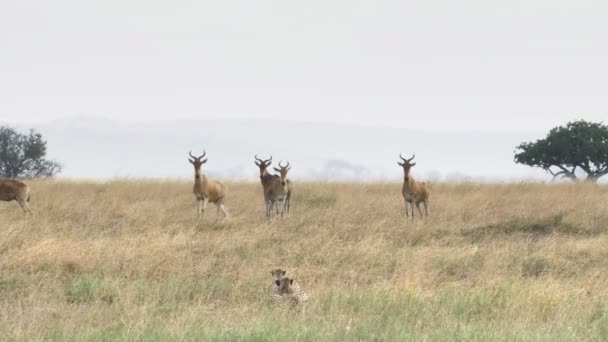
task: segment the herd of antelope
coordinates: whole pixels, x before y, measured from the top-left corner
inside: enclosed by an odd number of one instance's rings
[[[288,161],[284,167],[280,161],[279,168],[272,168],[279,174],[272,174],[267,171],[272,162],[272,156],[268,159],[264,160],[255,155],[255,165],[259,167],[266,216],[270,218],[275,207],[276,213],[282,216],[290,211],[290,203],[293,192],[293,184],[288,177],[288,173],[291,167]],[[202,173],[201,166],[207,162],[206,152],[197,157],[190,150],[188,160],[194,167],[194,179],[193,192],[197,205],[197,215],[199,220],[203,218],[208,202],[216,204],[218,216],[221,210],[224,219],[228,217],[228,213],[224,205],[226,194],[226,187],[223,182],[211,179]],[[417,164],[412,162],[416,155],[408,159],[403,158],[400,153],[399,157],[402,161],[397,164],[403,168],[404,174],[402,193],[405,202],[406,216],[414,216],[414,207],[415,205],[420,215],[428,216],[428,205],[429,191],[425,182],[415,181],[411,175],[411,168]],[[26,214],[34,215],[29,205],[30,195],[30,189],[26,184],[16,179],[0,178],[0,201],[16,201]],[[419,205],[424,204],[424,215]]]

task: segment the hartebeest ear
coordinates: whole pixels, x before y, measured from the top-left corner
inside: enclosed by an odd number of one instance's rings
[[[405,166],[405,163],[402,163],[398,162],[397,164],[402,167]]]
[[[416,165],[415,161],[414,163],[410,164],[411,168],[412,167]]]
[[[261,165],[262,164],[256,161],[254,162],[256,166],[257,165],[259,168]]]
[[[205,164],[208,160],[209,159],[205,159],[201,161],[201,164]]]
[[[281,273],[284,277],[286,273],[286,271],[284,270],[282,270]]]
[[[280,169],[279,169],[275,167],[273,167],[274,170],[278,172],[280,172]]]
[[[188,158],[188,161],[192,164],[194,165],[194,160],[190,158]]]

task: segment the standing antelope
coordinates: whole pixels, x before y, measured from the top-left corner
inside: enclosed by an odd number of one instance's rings
[[[287,190],[287,194],[285,200],[283,204],[284,208],[282,209],[287,211],[287,214],[289,214],[290,206],[290,200],[292,196],[293,192],[293,185],[290,179],[287,178],[287,174],[291,167],[288,161],[286,166],[281,166],[281,162],[279,162],[279,165],[280,169],[274,168],[275,171],[279,172],[281,179],[285,179]]]
[[[5,178],[0,178],[0,201],[17,201],[25,213],[33,216],[33,213],[28,203],[30,199],[29,188],[26,184],[18,180]]]
[[[287,174],[290,168],[289,163],[285,166],[282,166],[280,161],[279,165],[280,169],[274,168],[276,172],[280,172],[280,176],[276,177],[269,183],[268,188],[264,189],[265,193],[266,207],[266,214],[269,219],[274,205],[277,205],[277,214],[280,210],[281,217],[283,217],[286,206],[285,204],[288,196],[289,191],[287,183]]]
[[[211,180],[205,175],[201,173],[201,166],[207,162],[207,159],[201,160],[206,154],[205,150],[202,156],[197,157],[193,155],[191,151],[189,153],[190,158],[187,160],[194,166],[195,172],[195,178],[193,188],[193,192],[197,202],[197,209],[198,219],[202,218],[208,202],[216,204],[218,217],[221,209],[225,219],[229,216],[224,206],[224,202],[226,191],[225,185],[220,181]]]
[[[264,206],[268,216],[268,207],[269,203],[268,196],[268,192],[273,182],[280,178],[279,176],[268,173],[267,169],[270,165],[272,161],[272,155],[268,160],[263,160],[258,158],[257,153],[255,156],[255,164],[259,167],[260,173],[260,180],[263,188],[264,198]]]
[[[398,165],[402,166],[404,171],[404,182],[402,190],[402,194],[404,198],[406,210],[406,215],[409,216],[408,205],[411,206],[411,210],[412,218],[414,218],[414,203],[421,216],[423,215],[420,207],[420,203],[424,203],[425,215],[428,216],[428,204],[429,192],[426,183],[415,181],[410,174],[411,168],[417,164],[410,162],[415,158],[415,154],[409,159],[404,159],[400,153],[399,157],[403,160],[403,163],[398,162]]]

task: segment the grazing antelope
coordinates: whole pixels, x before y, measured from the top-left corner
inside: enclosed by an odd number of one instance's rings
[[[417,164],[410,162],[415,158],[415,154],[409,159],[404,159],[400,153],[400,157],[403,161],[403,163],[398,162],[398,165],[402,166],[404,171],[404,182],[402,192],[405,201],[406,215],[409,216],[408,205],[411,206],[411,210],[412,218],[414,218],[414,204],[421,216],[423,215],[420,207],[420,203],[424,203],[425,215],[428,216],[428,204],[429,192],[426,183],[415,181],[410,174],[411,168]]]
[[[17,201],[25,213],[33,216],[33,213],[28,203],[30,199],[29,188],[26,184],[18,180],[5,178],[0,178],[0,201]]]
[[[280,172],[280,176],[274,178],[265,191],[265,198],[267,202],[266,207],[266,213],[267,217],[270,217],[273,206],[277,204],[277,214],[280,210],[281,217],[283,217],[285,208],[286,208],[285,203],[289,192],[287,182],[287,174],[290,168],[289,163],[285,166],[282,166],[280,161],[279,165],[280,169],[274,168],[276,172]]]
[[[195,178],[193,188],[193,192],[196,198],[198,219],[202,218],[208,202],[216,204],[218,217],[221,209],[225,219],[229,216],[224,206],[224,202],[226,191],[225,185],[220,181],[211,180],[205,175],[201,173],[201,166],[207,162],[207,159],[200,160],[206,155],[205,150],[202,156],[195,157],[190,150],[188,161],[194,166],[195,172]]]

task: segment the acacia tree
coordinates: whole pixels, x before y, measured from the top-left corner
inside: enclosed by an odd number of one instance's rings
[[[47,150],[46,143],[41,134],[32,129],[28,134],[21,134],[11,127],[2,126],[0,129],[0,176],[14,178],[50,177],[60,172],[62,168],[60,164],[55,161],[45,159]]]
[[[602,123],[596,123],[579,120],[551,129],[546,138],[531,142],[525,142],[517,146],[515,153],[515,162],[526,165],[542,168],[555,177],[559,177],[577,180],[577,174],[584,173],[587,180],[595,182],[601,177],[608,174],[608,127]]]

